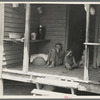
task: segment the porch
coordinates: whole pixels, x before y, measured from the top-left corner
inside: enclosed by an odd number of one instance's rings
[[[2,48],[4,48],[4,52],[2,49],[3,57],[3,66],[1,67],[3,71],[2,72],[2,76],[1,74],[2,79],[6,79],[19,81],[32,83],[33,81],[33,84],[37,77],[46,78],[48,78],[52,80],[60,81],[64,80],[65,81],[69,81],[73,80],[75,82],[79,83],[79,87],[78,89],[82,91],[86,91],[91,92],[100,93],[99,86],[100,85],[99,81],[100,81],[99,77],[100,77],[99,69],[94,69],[88,68],[89,66],[89,61],[88,63],[89,57],[88,57],[84,60],[88,60],[86,62],[85,69],[80,67],[70,71],[68,70],[63,66],[59,66],[52,68],[48,68],[41,66],[37,66],[29,65],[29,56],[32,54],[43,52],[43,53],[47,53],[50,48],[54,46],[55,43],[60,41],[64,46],[65,51],[66,50],[68,46],[68,34],[69,36],[71,34],[70,38],[74,41],[69,41],[71,43],[69,43],[74,52],[75,56],[75,57],[79,57],[76,59],[79,61],[82,55],[82,51],[85,49],[81,47],[83,46],[83,43],[85,42],[84,38],[81,45],[80,42],[81,38],[79,36],[81,27],[78,27],[78,31],[76,32],[75,33],[79,33],[76,35],[77,38],[73,38],[76,36],[74,34],[74,29],[72,33],[71,32],[72,28],[68,31],[67,31],[69,24],[68,20],[69,16],[69,6],[67,5],[62,6],[60,5],[41,5],[46,8],[44,9],[47,10],[44,16],[41,16],[36,13],[38,5],[34,5],[26,4],[26,21],[22,20],[23,18],[23,16],[25,20],[25,13],[21,16],[20,16],[19,12],[15,12],[11,5],[6,5],[5,18],[6,21],[5,26],[6,26],[5,29],[4,37],[1,39],[5,41],[3,42],[2,43]],[[41,24],[39,23],[39,19],[41,23],[47,26],[47,31],[46,38],[44,39],[50,40],[52,40],[47,43],[47,41],[43,43],[40,41],[41,42],[37,42],[37,40],[33,42],[30,42],[30,33],[37,30],[37,24]],[[17,44],[20,41],[16,41],[17,43],[13,43],[13,41],[9,41],[9,39],[8,35],[9,31],[14,32],[24,33],[24,29],[25,31],[25,40],[23,45],[23,43],[19,43],[22,45]],[[8,12],[10,13],[13,12],[18,18],[13,18],[7,14]],[[87,54],[88,56],[89,52],[87,49],[88,44],[85,44],[86,48],[86,56]],[[32,7],[32,12],[35,6],[35,10],[34,13],[33,12],[31,16],[31,12],[30,8]],[[95,29],[93,29],[92,40],[94,39],[94,34]],[[16,66],[19,62],[24,63],[20,66]],[[92,50],[92,54],[90,51],[90,55],[94,56],[93,55],[94,49],[93,47]],[[22,32],[19,28],[19,24],[21,25]],[[19,21],[18,23],[14,20],[16,19]],[[31,25],[29,21],[31,17]],[[82,11],[84,6],[85,5],[82,5]],[[87,27],[89,25],[88,21],[87,23]],[[86,33],[88,34],[88,27]],[[88,40],[88,36],[86,36],[87,41]],[[22,21],[23,21],[21,24],[19,22]],[[79,26],[82,24],[80,22],[80,25],[76,25]],[[96,64],[96,60],[95,62],[94,66]],[[76,26],[75,22],[73,25],[75,25]],[[88,76],[88,71],[89,71],[89,75]],[[90,78],[88,80],[87,76],[88,77]],[[35,13],[36,14],[35,17],[34,16]],[[73,37],[72,39],[71,37],[72,35]],[[82,78],[86,78],[85,80]],[[92,61],[93,59],[93,57],[92,56]],[[89,12],[86,13],[89,14]],[[87,17],[89,17],[88,14]],[[52,15],[51,17],[49,16]],[[11,22],[14,21],[16,22]],[[10,24],[10,29],[9,27]],[[12,26],[15,25],[14,27]],[[71,25],[70,28],[72,27]],[[55,12],[54,10],[55,8]],[[10,17],[10,21],[9,18]],[[35,21],[35,25],[34,23]],[[31,26],[31,30],[30,28]],[[34,30],[33,28],[34,26]],[[80,50],[81,49],[82,49],[81,51]]]
[[[73,79],[74,81],[78,81],[77,80],[81,82],[82,81],[86,82],[82,79],[84,79],[83,75],[84,77],[84,68],[82,67],[78,67],[72,70],[69,70],[62,65],[54,67],[55,68],[50,68],[43,66],[35,66],[31,64],[30,65],[28,71],[29,74],[30,72],[33,73],[38,73],[36,74],[41,76],[44,75],[51,75],[51,76],[55,75],[59,76],[63,76],[67,78],[67,76],[70,80]],[[93,81],[96,82],[100,82],[100,69],[98,69],[90,68],[89,71],[89,80],[93,82]],[[22,70],[23,66],[15,66],[13,67],[3,68],[3,71],[7,71],[10,72],[8,71],[14,72],[18,72],[16,71],[22,72]]]
[[[29,70],[27,73],[24,73],[20,70],[22,70],[22,66],[18,66],[14,67],[4,68],[2,72],[2,79],[14,80],[15,81],[24,82],[36,84],[35,82],[38,78],[43,79],[47,79],[47,80],[49,79],[46,84],[48,85],[55,86],[55,84],[59,83],[60,82],[72,82],[70,81],[77,83],[79,83],[78,90],[81,91],[91,92],[95,93],[100,94],[100,81],[99,83],[100,79],[100,73],[98,69],[91,69],[89,74],[90,80],[88,81],[84,81],[83,78],[83,68],[77,68],[71,71],[67,70],[64,66],[58,66],[54,68],[46,68],[41,66],[41,67],[34,66],[30,65]],[[60,87],[64,87],[64,84],[63,84],[61,85],[60,86]],[[40,83],[43,83],[43,81],[40,81]],[[48,83],[49,82],[50,81],[50,83]],[[57,83],[55,83],[56,81]],[[59,88],[59,85],[58,86]]]

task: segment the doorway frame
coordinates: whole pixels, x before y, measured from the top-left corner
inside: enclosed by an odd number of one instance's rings
[[[69,24],[70,24],[70,20],[69,20],[70,19],[70,8],[72,4],[69,4],[66,6],[66,27],[65,27],[65,42],[64,42],[64,50],[67,50],[69,48],[69,35],[70,33],[69,33]],[[84,11],[86,10],[83,7]],[[80,4],[84,6],[84,4]],[[84,49],[85,49],[85,45],[84,45]],[[86,27],[84,28],[86,30]],[[86,35],[86,32],[84,34]],[[84,39],[84,42],[85,42],[85,39]],[[87,24],[85,23],[85,25]],[[86,36],[85,36],[86,39]],[[86,17],[86,15],[85,16]],[[83,43],[84,44],[84,43]]]

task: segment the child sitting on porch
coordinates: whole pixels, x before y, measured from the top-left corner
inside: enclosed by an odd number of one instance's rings
[[[78,65],[76,63],[75,60],[75,59],[72,54],[72,50],[67,50],[65,54],[64,64],[67,69],[71,70]]]
[[[79,65],[81,67],[84,67],[85,59],[85,50],[83,50],[83,54],[81,58],[81,62],[80,60]]]
[[[55,46],[55,48],[52,48],[49,53],[48,56],[47,62],[46,66],[51,67],[49,68],[63,64],[64,57],[64,53],[62,44],[60,43],[56,43]]]

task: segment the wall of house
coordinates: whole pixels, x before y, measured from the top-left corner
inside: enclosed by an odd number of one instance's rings
[[[30,31],[31,29],[30,33],[35,32],[37,32],[37,28],[40,22],[40,16],[37,10],[37,9],[39,5],[37,4],[31,4],[31,20],[30,18],[31,22],[30,20],[31,27]]]
[[[89,42],[92,43],[100,43],[100,39],[99,41],[100,37],[100,5],[91,5],[91,8],[92,6],[95,10],[95,14],[93,15],[90,14],[90,29],[89,32],[90,30],[89,35]],[[100,67],[100,46],[95,46],[97,45],[93,46],[95,45],[91,46],[89,46],[89,59],[90,67],[97,68],[99,65]]]
[[[34,32],[37,33],[37,27],[39,26],[40,20],[40,16],[37,10],[37,7],[40,6],[36,4],[32,4],[31,7],[31,13],[30,26],[30,33]],[[30,54],[38,53],[38,43],[31,43],[30,46]],[[31,35],[30,38],[31,40]]]
[[[97,41],[96,38],[98,37],[96,35],[97,34],[97,31],[96,31],[96,16],[99,16],[97,15],[97,6],[96,5],[91,5],[91,7],[93,7],[94,8],[96,13],[94,15],[90,14],[90,24],[89,24],[89,41],[90,43],[94,43],[94,42],[97,43]],[[96,59],[94,58],[94,49],[95,49],[95,46],[89,46],[89,63],[90,63],[90,67],[92,67],[91,65],[93,64],[93,59]],[[93,66],[93,67],[95,67]]]
[[[25,28],[25,10],[24,5],[20,5],[20,7],[18,8],[14,8],[13,9],[12,4],[5,4],[5,9],[4,14],[5,12],[4,21],[4,38],[9,38],[9,33],[14,33],[12,34],[17,33],[24,34]],[[23,58],[23,43],[19,43],[4,41],[4,45],[3,60],[3,67],[7,67],[16,66],[20,64],[22,64]],[[30,26],[30,40],[31,38],[31,34],[32,32],[36,32],[37,34],[37,27],[39,26],[40,22],[40,15],[38,14],[37,7],[40,6],[35,4],[31,4],[31,11]],[[38,52],[40,48],[39,47],[39,43],[30,43],[30,55],[35,53],[39,53]]]
[[[80,61],[81,59],[81,57],[83,53],[84,47],[83,43],[85,42],[85,30],[86,22],[85,24],[86,20],[86,13],[84,9],[84,5],[70,5],[69,16],[69,27],[68,42],[68,47],[70,50],[71,48],[73,52],[73,56],[74,56],[76,61]]]
[[[98,5],[97,18],[98,22],[96,23],[98,23],[96,27],[97,27],[97,38],[96,42],[100,43],[100,12],[99,14],[100,10],[100,5]],[[97,51],[96,49],[97,55],[96,54],[97,57],[97,61],[96,59],[98,67],[100,64],[100,46],[97,46]]]
[[[9,38],[9,33],[14,33],[12,34],[17,33],[24,34],[25,26],[25,10],[23,5],[19,5],[21,6],[18,8],[14,8],[13,9],[12,4],[5,4],[5,7],[4,14],[5,12],[4,17],[4,38]],[[14,65],[14,66],[19,64],[22,63],[23,57],[23,43],[18,43],[10,42],[6,41],[6,43],[4,40],[4,45],[3,60],[3,66],[8,67]]]
[[[55,43],[60,42],[64,45],[65,38],[66,24],[66,15],[67,17],[66,12],[66,5],[41,5],[44,10],[44,12],[40,17],[40,24],[44,25],[46,29],[46,34],[45,38],[48,39],[52,40],[49,42],[43,43],[45,42],[41,43],[40,44],[39,48],[41,48],[40,51],[40,52],[47,53],[49,53],[47,52],[51,49],[50,48],[54,47]]]

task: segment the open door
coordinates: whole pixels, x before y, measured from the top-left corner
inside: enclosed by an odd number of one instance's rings
[[[84,5],[70,5],[69,14],[69,25],[68,40],[68,49],[72,49],[73,53],[74,58],[75,57],[76,62],[78,62],[81,58],[83,51],[85,47],[83,43],[85,42],[85,33],[86,19],[86,14],[85,16],[86,13],[84,9]]]

